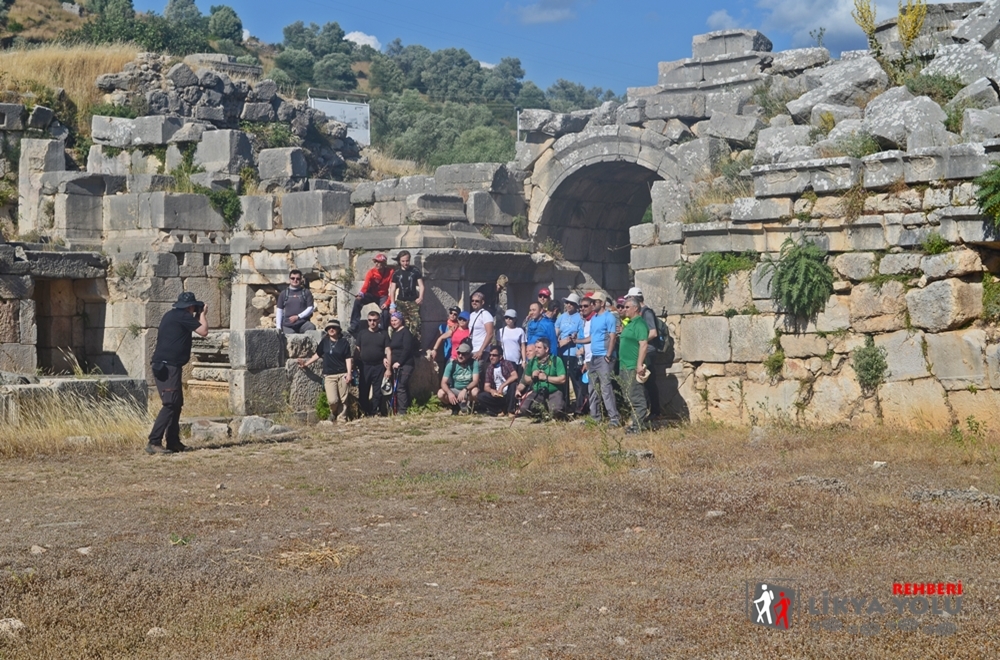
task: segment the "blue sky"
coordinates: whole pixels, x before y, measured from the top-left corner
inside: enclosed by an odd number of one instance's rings
[[[624,93],[626,87],[656,84],[658,62],[690,57],[691,36],[710,31],[734,27],[759,29],[774,42],[775,51],[816,44],[808,32],[825,27],[825,45],[836,55],[842,49],[864,48],[864,37],[851,18],[853,0],[727,0],[707,3],[639,0],[505,0],[493,3],[480,0],[436,0],[427,3],[402,0],[284,0],[278,3],[261,0],[214,0],[234,7],[251,34],[269,42],[281,42],[281,28],[295,21],[323,23],[335,21],[358,41],[373,38],[383,47],[398,36],[406,44],[421,44],[433,50],[450,47],[463,48],[483,63],[496,63],[504,56],[519,57],[529,78],[544,89],[559,78]],[[137,9],[163,12],[167,0],[134,0]],[[895,3],[878,0],[878,21],[890,18],[897,12]],[[197,4],[206,15],[212,0],[198,0]]]

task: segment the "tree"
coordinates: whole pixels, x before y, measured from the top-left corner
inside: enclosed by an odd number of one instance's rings
[[[531,108],[548,109],[549,105],[544,92],[533,81],[525,81],[522,85],[516,101],[517,107],[523,109]]]
[[[309,82],[312,77],[315,59],[311,53],[307,50],[290,48],[279,54],[275,59],[275,64],[289,75],[296,83],[301,82]]]
[[[525,72],[518,58],[502,58],[499,64],[485,72],[482,90],[483,96],[489,101],[506,101],[511,103],[515,102],[522,86],[522,82]]]
[[[347,55],[340,53],[334,53],[325,56],[313,65],[312,79],[315,84],[321,87],[334,90],[350,90],[357,87],[357,77],[351,67],[351,58]]]
[[[509,130],[497,127],[478,126],[462,132],[450,149],[439,157],[442,161],[437,163],[432,159],[431,164],[469,163],[480,162],[506,162],[513,159],[515,152],[515,141]]]
[[[421,77],[427,94],[434,100],[463,102],[478,102],[482,97],[483,74],[479,62],[473,59],[469,53],[463,49],[450,48],[433,52],[427,59]]]
[[[558,79],[546,92],[550,108],[559,112],[569,112],[575,110],[595,108],[605,101],[617,100],[616,96],[612,90],[604,90],[599,87],[594,87],[587,90],[583,85],[562,79]]]
[[[194,23],[199,21],[203,18],[201,12],[195,4],[194,0],[169,0],[163,14],[164,18],[174,23]]]
[[[422,92],[426,92],[425,84],[422,79],[422,74],[426,66],[426,62],[431,56],[431,51],[425,47],[418,45],[403,46],[398,39],[392,42],[387,49],[387,53],[403,73],[404,79],[404,87],[408,89],[415,89]]]
[[[208,25],[209,33],[213,36],[220,39],[229,39],[236,43],[241,43],[243,36],[243,25],[235,10],[228,6],[212,6]]]
[[[285,49],[293,49],[306,50],[318,59],[330,54],[337,53],[351,54],[353,47],[353,43],[344,40],[345,33],[337,22],[328,22],[321,27],[315,23],[311,23],[308,27],[300,20],[283,28],[284,43]]]
[[[370,71],[370,82],[372,86],[378,88],[381,92],[386,94],[402,92],[404,85],[404,77],[403,73],[395,61],[387,57],[380,56],[372,60]]]

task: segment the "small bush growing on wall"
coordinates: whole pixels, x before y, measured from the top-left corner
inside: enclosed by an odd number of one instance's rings
[[[778,260],[769,259],[765,263],[769,271],[773,273],[772,284],[772,296],[780,309],[798,319],[810,319],[823,309],[833,292],[834,273],[826,261],[826,252],[810,241],[797,244],[790,238],[783,243]]]
[[[869,334],[866,338],[864,346],[857,349],[853,352],[853,366],[856,373],[858,382],[866,393],[872,393],[877,386],[883,383],[888,371],[888,366],[886,358],[887,352],[884,347],[876,347],[872,338]]]
[[[991,273],[985,273],[982,280],[983,288],[983,304],[982,319],[991,322],[996,322],[1000,321],[1000,282]]]
[[[752,270],[758,262],[758,255],[754,253],[732,254],[725,254],[714,252],[701,254],[696,261],[682,263],[677,272],[677,279],[684,291],[687,302],[695,302],[709,307],[714,300],[723,296],[730,275],[739,271]]]
[[[1000,163],[994,163],[989,169],[973,181],[976,187],[976,198],[980,210],[987,215],[994,229],[1000,229]]]

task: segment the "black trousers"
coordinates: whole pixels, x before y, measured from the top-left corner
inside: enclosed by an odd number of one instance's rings
[[[359,373],[359,404],[362,414],[375,417],[379,414],[383,395],[381,389],[385,368],[383,364],[362,364]]]
[[[477,409],[487,412],[493,415],[504,413],[513,412],[515,408],[516,383],[508,386],[506,393],[501,397],[493,396],[492,392],[481,390],[478,395],[476,401]]]
[[[406,414],[410,403],[410,397],[408,389],[410,378],[414,370],[414,365],[402,365],[393,375],[393,382],[395,390],[395,412],[398,414]]]
[[[179,422],[183,405],[182,368],[162,363],[152,364],[155,385],[161,400],[162,406],[155,420],[148,438],[149,444],[162,445],[164,441],[168,449],[173,449],[181,445],[179,429]]]

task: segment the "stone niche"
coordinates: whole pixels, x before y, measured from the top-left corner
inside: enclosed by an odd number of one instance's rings
[[[72,373],[78,368],[87,369],[89,364],[85,338],[87,329],[94,323],[101,323],[104,318],[90,319],[96,306],[103,307],[105,299],[102,293],[107,291],[102,280],[36,279],[34,292],[35,320],[37,331],[37,364],[43,371],[55,374]]]

